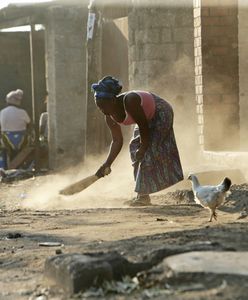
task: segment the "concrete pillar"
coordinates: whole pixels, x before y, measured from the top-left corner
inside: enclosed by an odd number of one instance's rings
[[[88,90],[87,97],[88,101],[87,110],[87,114],[88,118],[87,123],[87,144],[86,151],[87,155],[96,155],[102,152],[106,147],[106,134],[108,132],[104,116],[95,105],[94,95],[91,88],[92,83],[98,82],[102,77],[102,31],[103,21],[101,13],[97,8],[91,8],[91,13],[95,13],[95,20],[94,25],[93,34],[92,38],[88,39],[87,44],[87,76]]]
[[[80,163],[83,159],[85,154],[86,138],[86,131],[87,103],[86,92],[87,88],[86,81],[86,49],[85,45],[86,37],[86,29],[88,8],[78,7],[68,7],[57,6],[50,8],[47,16],[46,35],[47,74],[48,93],[49,133],[49,147],[50,167],[55,169],[66,165]]]
[[[238,56],[238,30],[237,1],[233,0],[227,1],[223,0],[216,2],[210,2],[207,0],[194,0],[195,52],[195,75],[199,141],[203,149],[219,151],[224,150],[235,150],[239,149],[239,91]]]
[[[175,114],[175,128],[177,141],[180,153],[185,157],[185,163],[189,162],[190,158],[195,157],[192,153],[196,153],[198,145],[197,140],[197,124],[195,104],[194,69],[194,47],[193,24],[193,3],[186,1],[176,5],[172,0],[169,4],[165,1],[163,5],[157,5],[142,7],[142,4],[133,7],[129,15],[129,81],[131,89],[143,89],[151,91],[167,100],[172,104]]]
[[[239,52],[239,84],[240,106],[240,140],[241,150],[246,151],[248,150],[248,109],[248,75],[247,77],[248,69],[248,14],[248,10],[247,1],[243,0],[239,0],[239,14],[238,12],[239,28],[238,44]]]

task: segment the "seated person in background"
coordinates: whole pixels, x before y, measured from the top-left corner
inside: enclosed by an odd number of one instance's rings
[[[46,111],[42,113],[41,113],[39,121],[39,132],[40,150],[40,163],[42,167],[47,168],[48,168],[48,112]],[[47,107],[48,96],[48,93],[46,93],[44,103]]]
[[[1,138],[1,142],[7,153],[7,160],[10,161],[26,146],[28,141],[27,136],[27,130],[30,123],[30,118],[26,111],[20,107],[23,97],[23,91],[19,89],[15,90],[17,91],[12,91],[8,93],[6,97],[7,107],[0,111],[0,120]]]

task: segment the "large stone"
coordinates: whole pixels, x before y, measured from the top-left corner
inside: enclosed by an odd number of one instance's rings
[[[100,285],[102,282],[110,280],[119,280],[126,275],[134,276],[139,271],[144,269],[144,264],[132,264],[119,254],[116,252],[111,252],[109,253],[81,254],[70,254],[60,255],[48,258],[45,263],[45,277],[51,282],[63,288],[69,294],[77,293],[86,289],[93,285]]]
[[[199,252],[195,251],[172,256],[166,258],[163,262],[164,268],[170,270],[173,274],[188,273],[207,273],[229,275],[242,275],[248,276],[248,252],[236,252],[222,251],[218,252],[212,251],[203,251]]]

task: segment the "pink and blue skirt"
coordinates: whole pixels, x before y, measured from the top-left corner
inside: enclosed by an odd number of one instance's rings
[[[130,143],[130,153],[132,162],[134,167],[135,189],[136,192],[142,194],[149,194],[157,192],[169,187],[183,180],[183,172],[180,160],[180,158],[176,142],[173,127],[173,121],[174,115],[172,107],[169,103],[155,95],[154,95],[156,106],[154,117],[149,121],[150,137],[150,143],[143,159],[141,162],[136,162],[135,155],[140,145],[140,133],[137,124],[134,129],[133,136]]]

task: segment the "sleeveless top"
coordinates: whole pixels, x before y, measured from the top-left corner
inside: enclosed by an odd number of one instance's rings
[[[155,100],[152,94],[148,92],[142,91],[130,91],[138,94],[141,99],[141,106],[143,109],[147,120],[151,120],[153,117],[155,113]],[[124,97],[124,107],[126,115],[126,116],[123,122],[118,122],[119,124],[128,125],[136,124],[136,123],[131,116],[126,110],[125,105],[125,98],[128,94]]]

